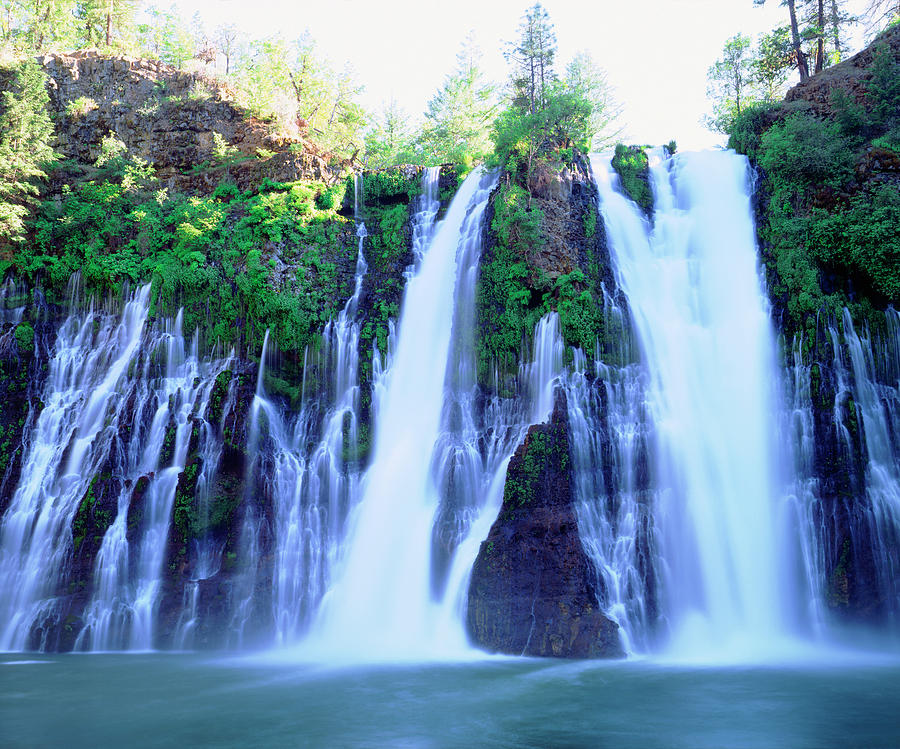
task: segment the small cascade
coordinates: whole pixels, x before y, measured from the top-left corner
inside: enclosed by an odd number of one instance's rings
[[[655,198],[653,224],[618,189],[618,179],[607,157],[591,157],[601,199],[601,209],[620,286],[627,296],[648,377],[646,389],[653,434],[643,441],[654,449],[647,463],[653,494],[647,498],[655,527],[647,528],[646,514],[624,519],[638,526],[624,535],[658,544],[655,573],[642,575],[645,587],[659,575],[659,613],[675,633],[674,649],[682,653],[731,652],[744,656],[767,647],[785,628],[783,604],[793,580],[777,574],[781,544],[777,499],[782,481],[774,435],[777,406],[774,343],[758,271],[746,160],[731,153],[706,152],[665,159],[655,152],[651,159],[651,177]],[[595,546],[610,548],[614,555],[604,565],[616,569],[615,550],[601,535]],[[617,604],[627,609],[635,596],[626,592]],[[648,616],[632,603],[629,620]]]
[[[92,303],[85,314],[72,314],[62,325],[53,349],[42,400],[44,407],[32,429],[18,487],[0,525],[0,650],[21,650],[28,647],[51,648],[42,635],[59,623],[63,592],[73,553],[72,523],[81,503],[90,499],[90,482],[99,472],[119,434],[119,422],[124,411],[126,390],[123,386],[145,331],[150,293],[149,283],[132,296],[119,319],[96,313]]]
[[[789,529],[789,538],[794,539],[793,550],[795,558],[792,568],[800,570],[800,581],[798,595],[793,601],[786,601],[795,630],[819,637],[823,636],[826,617],[824,610],[827,563],[825,521],[820,500],[820,480],[816,474],[815,433],[811,388],[811,366],[803,363],[803,339],[798,337],[792,348],[791,358],[784,380],[786,393],[784,398],[783,423],[780,430],[780,440],[786,454],[793,457],[793,469],[789,475],[791,482],[785,489],[787,519],[786,524]]]
[[[584,353],[576,350],[574,364],[565,381],[579,523],[583,543],[599,574],[598,587],[604,612],[619,623],[625,652],[646,652],[654,647],[658,615],[658,583],[655,562],[659,550],[651,513],[653,494],[650,484],[649,463],[652,424],[645,372],[640,365],[632,364],[622,367],[609,367],[597,356],[592,365],[598,377],[592,382]]]
[[[176,491],[184,471],[192,433],[196,433],[200,457],[197,483],[199,498],[215,472],[222,447],[215,429],[203,419],[215,378],[229,366],[230,359],[204,364],[199,361],[196,336],[190,349],[186,350],[179,316],[147,332],[128,381],[128,397],[132,400],[131,423],[119,423],[122,433],[130,436],[127,443],[118,446],[117,472],[120,482],[115,519],[104,535],[94,568],[94,594],[84,613],[85,625],[76,642],[76,648],[99,650],[121,649],[148,650],[156,646],[157,613],[167,573],[163,566],[168,550]],[[213,549],[205,559],[200,555],[198,576],[215,563]]]
[[[887,331],[876,339],[865,329],[861,335],[856,331],[849,311],[844,309],[840,327],[832,325],[829,331],[835,355],[833,366],[836,382],[834,418],[840,442],[847,458],[847,464],[857,468],[856,485],[862,489],[867,501],[854,516],[849,517],[857,554],[870,556],[879,609],[892,621],[900,615],[900,486],[900,377],[897,363],[900,356],[900,328],[897,311],[887,310]]]
[[[12,350],[15,339],[15,328],[23,320],[27,295],[25,290],[16,286],[12,280],[8,279],[0,285],[0,355]]]
[[[326,324],[317,371],[331,373],[326,393],[308,393],[304,385],[299,413],[292,419],[265,393],[264,364],[269,333],[265,339],[256,394],[251,409],[251,443],[255,445],[257,477],[271,498],[274,553],[272,572],[272,609],[276,642],[282,645],[296,640],[307,628],[310,617],[322,597],[341,541],[347,512],[357,502],[359,478],[359,434],[360,396],[358,378],[359,323],[356,318],[367,266],[364,254],[365,226],[361,221],[356,229],[359,243],[353,294],[335,320]],[[259,544],[260,518],[253,514],[246,519],[244,534],[248,548]],[[253,601],[256,584],[246,585],[248,598],[238,608],[244,618],[259,601]],[[355,192],[357,215],[361,191],[357,179]],[[246,625],[246,620],[235,627],[241,632]]]

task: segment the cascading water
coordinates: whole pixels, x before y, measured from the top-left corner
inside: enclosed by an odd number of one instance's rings
[[[19,484],[0,528],[0,650],[21,650],[28,646],[32,631],[43,631],[46,620],[56,620],[60,614],[59,586],[64,583],[72,549],[71,522],[117,435],[118,421],[125,399],[120,385],[139,347],[146,322],[150,288],[147,284],[126,305],[120,320],[96,314],[92,305],[86,314],[69,316],[58,333],[43,397],[44,407],[34,427]]]
[[[648,376],[647,395],[653,426],[654,454],[649,468],[655,490],[651,501],[654,527],[649,535],[658,539],[657,572],[661,578],[660,612],[675,633],[675,650],[707,653],[726,648],[735,658],[766,647],[770,638],[784,631],[782,603],[789,576],[778,577],[779,529],[776,506],[780,475],[774,442],[775,386],[779,379],[765,298],[759,280],[746,160],[731,153],[682,154],[666,161],[654,153],[650,170],[656,204],[652,224],[616,187],[618,180],[607,156],[591,157],[618,281],[629,303]],[[628,615],[639,620],[644,615],[635,610]]]
[[[375,427],[372,463],[364,479],[361,499],[348,531],[345,560],[316,623],[324,637],[338,651],[351,648],[362,654],[410,653],[423,649],[423,642],[433,630],[429,572],[432,528],[437,503],[429,468],[439,429],[444,379],[450,346],[458,247],[478,241],[490,185],[482,185],[482,175],[476,170],[465,180],[425,253],[418,274],[409,281],[405,294],[397,345]]]

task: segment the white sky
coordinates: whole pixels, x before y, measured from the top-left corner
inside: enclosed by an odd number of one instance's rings
[[[520,17],[534,0],[212,0],[176,0],[176,6],[188,19],[198,10],[208,29],[232,21],[253,37],[280,34],[291,40],[308,29],[322,51],[337,68],[350,61],[366,89],[362,103],[372,111],[393,97],[409,115],[418,116],[452,67],[461,42],[471,30],[485,53],[483,63],[490,77],[504,81],[508,71],[502,56],[503,42],[515,39]],[[787,23],[787,10],[774,0],[759,8],[748,0],[543,0],[557,31],[560,73],[574,53],[585,48],[606,71],[624,108],[627,141],[658,144],[676,139],[681,149],[707,147],[719,141],[698,122],[709,108],[706,96],[706,71],[719,55],[725,40],[739,32],[753,35]],[[859,12],[866,0],[850,0],[850,10]]]

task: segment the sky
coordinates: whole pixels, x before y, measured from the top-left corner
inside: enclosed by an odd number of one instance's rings
[[[308,30],[322,52],[337,68],[351,62],[366,88],[361,102],[372,111],[394,97],[409,116],[420,116],[430,98],[454,66],[461,42],[472,30],[484,53],[483,63],[489,76],[499,81],[507,78],[507,67],[502,55],[504,42],[515,40],[519,22],[531,0],[276,0],[177,0],[176,7],[189,19],[198,11],[208,30],[225,23],[234,23],[251,36],[262,37],[280,34],[291,40]],[[681,150],[715,146],[722,137],[705,129],[699,120],[711,109],[706,97],[706,71],[720,54],[725,41],[739,31],[752,36],[787,23],[787,10],[774,0],[759,8],[750,0],[543,0],[557,31],[559,72],[579,50],[587,50],[607,73],[622,107],[626,141],[661,145],[675,138]],[[861,11],[866,0],[849,0],[849,10]]]

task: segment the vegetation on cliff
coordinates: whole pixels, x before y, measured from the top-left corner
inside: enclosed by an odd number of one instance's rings
[[[744,110],[733,123],[729,144],[749,157],[762,168],[764,203],[759,219],[769,288],[785,316],[782,322],[786,333],[804,333],[807,343],[814,341],[819,313],[840,318],[840,308],[849,307],[855,318],[877,322],[871,311],[900,303],[900,76],[900,27],[887,32],[872,48],[839,67],[825,80],[828,100],[824,100],[816,77],[797,88],[783,105],[757,105]]]
[[[495,366],[502,376],[513,373],[521,353],[538,320],[550,310],[558,311],[565,343],[591,351],[604,330],[602,272],[594,272],[603,261],[593,196],[582,155],[609,137],[618,110],[610,100],[603,76],[586,54],[578,57],[561,81],[554,72],[555,39],[549,18],[538,4],[523,17],[519,39],[507,55],[512,65],[512,97],[492,125],[493,152],[487,165],[501,171],[500,185],[492,198],[489,214],[491,243],[482,260],[477,291],[479,381],[492,383]],[[595,268],[587,267],[589,255]],[[552,246],[566,243],[567,249]]]

